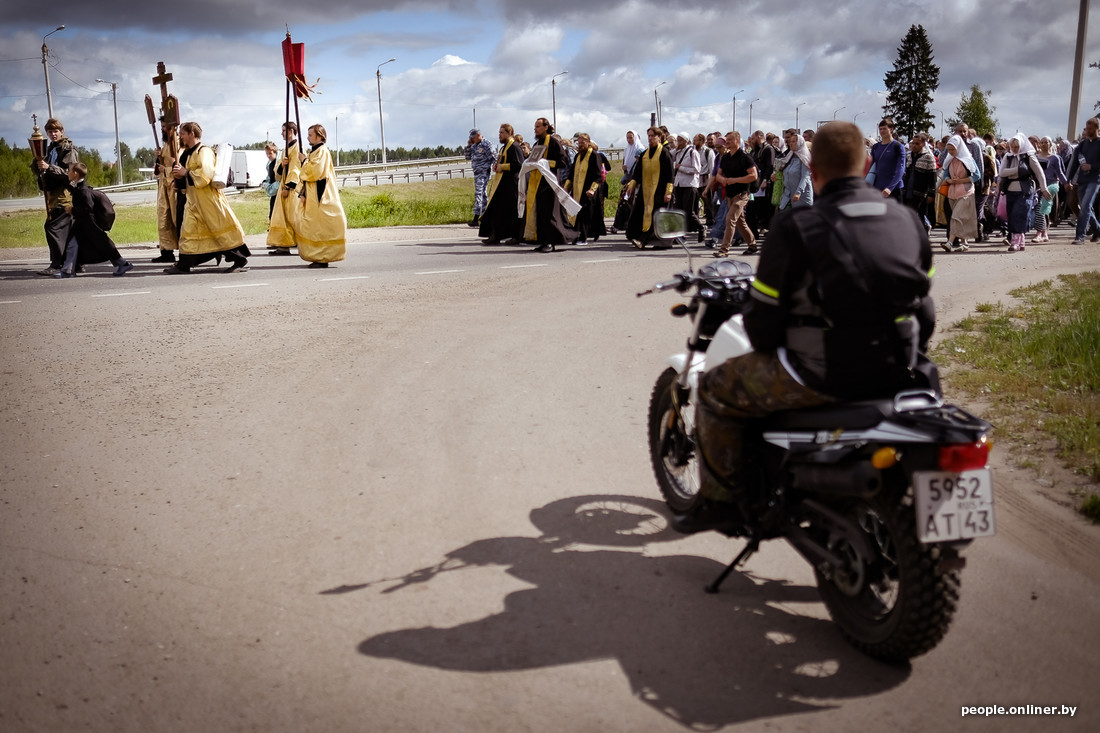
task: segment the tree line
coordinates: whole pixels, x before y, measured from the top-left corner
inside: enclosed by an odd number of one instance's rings
[[[20,198],[30,197],[38,194],[37,179],[31,168],[33,157],[29,147],[11,147],[4,138],[0,138],[0,196],[7,198],[15,197]],[[113,161],[104,162],[96,150],[75,146],[80,159],[88,168],[87,182],[94,187],[106,186],[117,182],[117,175]],[[124,174],[132,173],[132,177],[126,180],[140,180],[136,163],[124,167]],[[124,160],[132,160],[129,155],[125,143],[122,144]]]
[[[0,138],[0,198],[28,198],[38,194],[36,177],[30,168],[33,158],[29,147],[10,146],[4,138]],[[80,160],[88,167],[87,183],[93,187],[102,187],[117,184],[118,178],[114,160],[103,161],[98,151],[76,145]],[[156,155],[155,149],[143,146],[132,153],[126,142],[121,142],[123,165],[123,182],[127,183],[140,181],[148,177],[139,169],[153,168]],[[448,147],[440,145],[432,148],[424,147],[386,149],[387,162],[395,162],[457,156],[462,155],[462,147]],[[360,149],[339,150],[339,161],[341,165],[367,164],[381,162],[381,148]],[[264,149],[264,142],[253,142],[236,149]]]

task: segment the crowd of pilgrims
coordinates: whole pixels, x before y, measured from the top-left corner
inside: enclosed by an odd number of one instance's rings
[[[814,130],[787,129],[781,135],[757,130],[744,142],[739,133],[673,134],[664,126],[649,127],[644,137],[627,130],[621,159],[613,164],[586,132],[563,139],[545,117],[537,119],[530,142],[507,124],[500,125],[496,149],[473,128],[465,151],[475,177],[474,226],[485,244],[534,244],[536,251],[549,252],[564,244],[582,245],[619,232],[637,248],[673,246],[654,232],[654,213],[665,207],[685,212],[688,232],[722,258],[738,243],[751,255],[759,251],[773,214],[786,208],[813,205],[811,165]],[[867,140],[866,183],[916,211],[929,231],[943,227],[942,249],[958,253],[981,241],[1019,253],[1030,243],[1048,242],[1050,227],[1075,222],[1074,244],[1100,240],[1096,208],[1100,200],[1100,120],[1090,117],[1077,141],[1017,134],[1006,140],[959,125],[940,140],[920,132],[906,142],[897,138],[893,121],[885,117],[878,125],[878,140]],[[245,271],[250,253],[241,226],[215,180],[215,153],[202,143],[199,123],[187,122],[176,128],[162,124],[162,145],[157,157],[159,262],[168,263],[167,274],[186,274],[203,262],[228,260],[227,272]],[[302,147],[295,122],[282,125],[283,147],[267,143],[268,171],[263,186],[270,198],[267,244],[270,255],[297,255],[312,268],[324,268],[345,258],[347,224],[323,125],[312,125],[307,132],[308,146]],[[46,156],[32,164],[47,201],[46,236],[52,262],[38,274],[71,278],[84,264],[111,261],[118,276],[132,269],[94,214],[95,201],[84,181],[86,172],[59,120],[51,118],[45,126],[49,143]],[[604,219],[609,176],[620,176],[621,190],[610,228]]]
[[[673,133],[663,126],[648,128],[644,137],[627,130],[621,159],[613,164],[585,132],[570,139],[557,135],[545,117],[535,123],[535,158],[545,158],[555,180],[546,181],[548,170],[532,167],[532,145],[506,124],[499,129],[500,146],[494,151],[474,129],[465,155],[473,164],[477,191],[473,222],[486,244],[535,244],[538,251],[552,251],[560,244],[584,244],[607,234],[623,233],[636,248],[673,246],[654,235],[652,214],[660,208],[674,208],[686,213],[689,232],[718,256],[727,256],[733,244],[745,245],[745,255],[758,252],[773,214],[786,208],[814,204],[810,168],[814,130],[787,129],[781,135],[757,130],[744,142],[738,132]],[[877,140],[867,139],[866,182],[884,195],[916,210],[931,236],[942,228],[941,249],[961,253],[977,242],[1019,253],[1030,243],[1049,242],[1049,229],[1064,221],[1076,227],[1074,244],[1100,241],[1097,213],[1100,152],[1096,118],[1089,119],[1077,141],[1019,133],[1006,140],[960,125],[939,140],[921,132],[906,141],[898,138],[891,118],[880,120]],[[604,210],[608,176],[620,176],[622,185],[611,228],[605,227]],[[575,215],[562,207],[561,196],[568,196],[581,206]]]

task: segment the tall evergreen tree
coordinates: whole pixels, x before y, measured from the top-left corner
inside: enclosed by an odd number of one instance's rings
[[[938,88],[940,69],[934,62],[932,47],[922,25],[916,25],[911,27],[899,47],[893,70],[886,73],[884,80],[888,92],[883,109],[885,115],[893,117],[898,135],[910,139],[916,133],[928,130],[936,121],[928,108],[934,91]]]
[[[975,129],[980,137],[988,133],[997,134],[998,122],[992,115],[995,110],[988,102],[988,97],[992,95],[992,90],[981,90],[978,84],[973,84],[970,89],[970,93],[962,95],[960,103],[956,111],[956,118],[948,122],[952,128],[960,122],[966,123],[968,127]]]

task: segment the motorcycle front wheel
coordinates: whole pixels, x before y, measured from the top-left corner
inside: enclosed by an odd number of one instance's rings
[[[903,663],[934,648],[945,636],[957,607],[960,579],[958,570],[941,570],[941,547],[919,543],[916,533],[913,504],[901,501],[895,492],[882,491],[874,497],[849,504],[845,513],[859,528],[874,554],[869,563],[856,549],[856,544],[844,536],[835,536],[829,544],[831,550],[845,560],[843,566],[827,571],[815,570],[820,594],[832,618],[848,641],[868,655],[890,663]]]
[[[660,491],[672,513],[682,514],[690,508],[699,490],[699,474],[694,437],[694,407],[690,402],[690,392],[678,385],[676,371],[669,367],[659,377],[653,389],[649,407],[648,425],[649,445],[652,465]]]

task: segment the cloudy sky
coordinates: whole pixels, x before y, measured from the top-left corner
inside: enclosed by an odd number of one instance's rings
[[[151,82],[159,60],[175,75],[169,89],[180,99],[182,118],[201,122],[206,142],[250,143],[277,136],[286,101],[280,46],[288,25],[295,41],[306,43],[306,74],[321,94],[300,106],[302,124],[323,123],[331,145],[346,149],[378,146],[380,135],[376,69],[383,61],[381,85],[388,148],[463,144],[474,120],[492,140],[501,121],[528,135],[537,116],[555,117],[560,132],[588,131],[601,146],[622,145],[625,129],[644,129],[660,95],[663,122],[675,131],[705,131],[749,128],[750,102],[753,128],[777,131],[798,123],[802,129],[833,118],[855,120],[869,135],[882,112],[883,80],[910,25],[924,25],[942,74],[932,107],[951,118],[972,83],[989,90],[1002,133],[1066,134],[1080,0],[834,0],[827,2],[726,1],[576,0],[316,0],[294,3],[283,0],[188,0],[176,3],[88,0],[7,0],[0,31],[0,138],[25,148],[34,112],[44,121],[47,109],[41,50],[43,36],[62,23],[67,27],[48,38],[53,109],[75,142],[114,158],[114,124],[111,89],[96,78],[117,82],[120,137],[133,149],[153,146],[143,100],[147,93],[159,104],[159,92]],[[1079,119],[1087,118],[1100,94],[1100,69],[1085,69]],[[1100,60],[1100,19],[1091,14],[1086,62]]]

